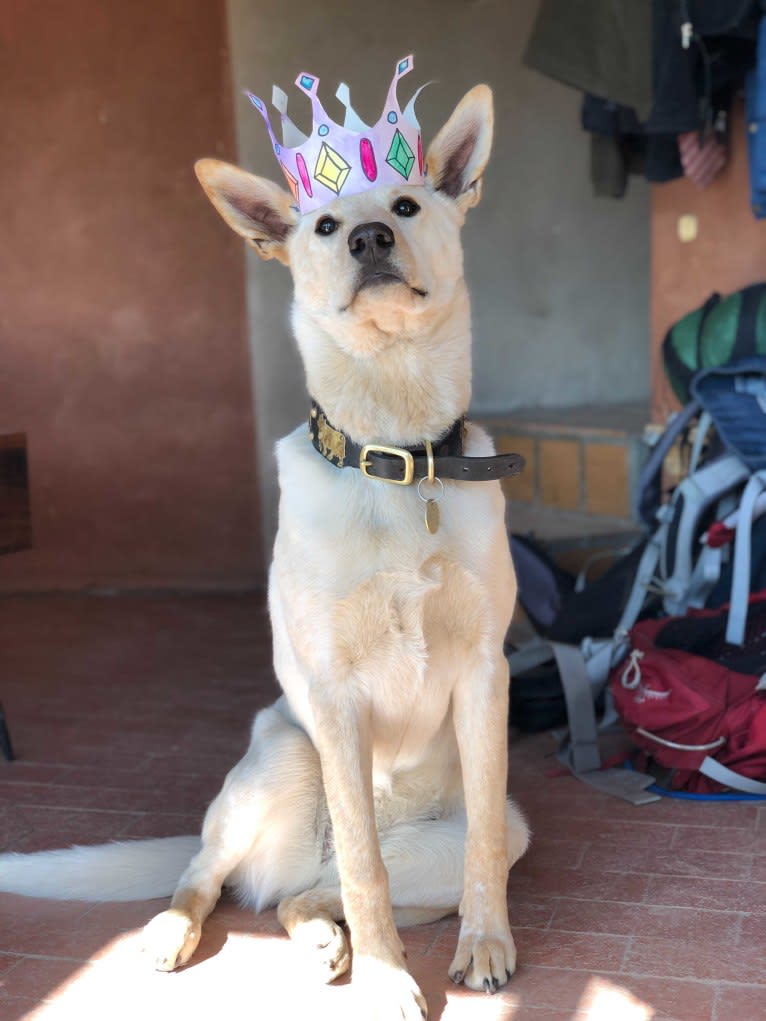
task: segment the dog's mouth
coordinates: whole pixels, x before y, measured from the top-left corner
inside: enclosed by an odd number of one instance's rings
[[[405,286],[414,294],[422,298],[427,298],[427,291],[419,287],[412,285],[398,272],[390,269],[376,269],[363,275],[357,283],[350,300],[347,305],[342,307],[340,311],[346,311],[361,292],[368,289],[373,289],[398,284]]]
[[[394,271],[386,270],[378,270],[365,275],[358,285],[356,293],[368,287],[376,287],[394,283],[406,283],[403,277]]]

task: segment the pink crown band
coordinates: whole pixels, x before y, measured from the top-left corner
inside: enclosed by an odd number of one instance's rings
[[[417,90],[403,111],[398,107],[397,90],[398,80],[412,70],[414,62],[411,54],[398,62],[389,89],[381,117],[374,126],[368,126],[359,118],[350,103],[348,86],[341,84],[335,94],[347,110],[343,126],[334,122],[326,113],[317,95],[319,78],[307,73],[298,74],[295,84],[312,102],[312,133],[306,137],[287,116],[287,95],[275,86],[272,101],[282,119],[282,142],[276,139],[266,107],[262,100],[248,92],[247,96],[263,117],[278,161],[300,212],[304,214],[320,208],[340,196],[356,194],[380,185],[422,184],[424,179],[422,142],[419,124],[414,113],[414,104],[423,86]]]

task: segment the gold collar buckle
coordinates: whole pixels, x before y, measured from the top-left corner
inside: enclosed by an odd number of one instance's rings
[[[365,477],[371,479],[404,486],[411,485],[414,479],[414,459],[412,453],[406,449],[376,444],[367,444],[362,449],[360,456],[359,467]],[[370,453],[379,453],[392,456],[400,457],[404,465],[404,479],[392,479],[374,475],[369,472],[372,462],[367,459]]]

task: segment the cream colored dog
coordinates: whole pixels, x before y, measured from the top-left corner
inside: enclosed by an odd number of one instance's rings
[[[170,970],[189,961],[224,884],[232,884],[258,908],[278,904],[279,919],[292,937],[313,948],[329,981],[348,970],[351,950],[339,920],[347,921],[354,953],[353,983],[365,997],[365,1016],[388,1021],[426,1017],[426,1001],[406,967],[396,925],[430,921],[459,909],[462,921],[450,978],[492,993],[512,976],[517,959],[505,902],[508,869],[528,847],[528,829],[518,809],[506,799],[508,671],[502,648],[516,593],[504,522],[504,499],[498,482],[445,482],[438,531],[427,531],[416,486],[395,486],[331,464],[313,448],[304,425],[277,445],[282,504],[269,587],[275,667],[284,695],[255,718],[250,747],[206,813],[200,848],[179,880],[170,908],[147,925],[144,942],[158,969]],[[471,376],[469,303],[463,276],[460,232],[466,211],[478,201],[492,136],[492,93],[480,85],[463,99],[428,151],[426,186],[377,188],[335,201],[300,219],[288,194],[274,184],[216,160],[201,160],[196,167],[202,185],[222,217],[262,255],[290,265],[295,285],[293,323],[311,395],[321,407],[326,446],[340,430],[358,442],[415,447],[438,441],[469,406]],[[188,838],[0,858],[0,888],[41,895],[147,897],[179,874],[178,857],[190,854]],[[480,428],[466,426],[463,454],[491,456],[492,442]]]

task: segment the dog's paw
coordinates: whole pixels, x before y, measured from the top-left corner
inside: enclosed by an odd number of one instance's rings
[[[449,969],[449,978],[457,984],[463,983],[471,989],[492,994],[509,981],[516,969],[516,948],[509,930],[506,934],[489,936],[482,934],[478,935],[461,933],[455,957]]]
[[[342,928],[330,918],[317,917],[300,923],[292,930],[291,938],[308,952],[323,981],[329,983],[341,976],[348,970],[351,962],[351,954],[347,938]]]
[[[142,935],[141,949],[157,971],[171,971],[187,963],[199,943],[201,933],[199,927],[195,927],[191,919],[182,911],[169,909],[154,917],[144,928]]]
[[[428,1018],[426,1000],[416,982],[404,967],[371,956],[359,955],[354,958],[352,986],[358,999],[360,1017],[368,1018],[372,1021],[423,1021]]]

